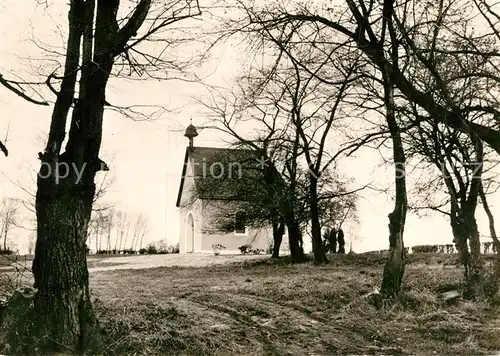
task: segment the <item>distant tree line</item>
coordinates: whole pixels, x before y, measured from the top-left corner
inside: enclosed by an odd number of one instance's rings
[[[453,244],[446,244],[442,245],[419,245],[411,247],[405,247],[405,252],[408,253],[411,251],[413,253],[441,253],[452,254],[457,252]],[[482,242],[481,245],[484,254],[493,254],[497,253],[496,246],[491,242]],[[386,253],[390,250],[385,249],[381,250],[371,251],[373,252],[382,253]]]
[[[137,250],[129,248],[130,249],[116,250],[99,250],[95,253],[98,255],[113,255],[120,254],[131,255],[142,254],[140,255],[147,254],[172,254],[179,253],[179,243],[172,245],[168,245],[163,241],[155,243],[149,243],[145,248],[141,248]],[[88,247],[86,252],[90,254],[90,250]]]

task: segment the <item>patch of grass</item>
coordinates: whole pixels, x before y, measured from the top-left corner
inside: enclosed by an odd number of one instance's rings
[[[456,257],[430,256],[409,258],[399,302],[385,304],[379,310],[371,305],[367,294],[380,285],[385,255],[375,254],[359,255],[331,255],[329,264],[317,267],[310,262],[291,266],[285,258],[277,260],[263,259],[199,268],[166,267],[140,270],[119,270],[91,273],[90,277],[94,306],[104,332],[106,347],[100,351],[104,355],[307,355],[383,354],[398,355],[419,354],[474,355],[493,354],[500,349],[500,309],[483,302],[472,302],[459,299],[453,304],[444,304],[439,297],[440,293],[461,288],[460,282],[463,276],[460,266],[444,265]]]
[[[429,290],[417,290],[405,291],[403,290],[400,296],[400,301],[404,309],[404,310],[421,314],[435,311],[438,306],[438,302],[437,295]]]
[[[441,268],[447,260],[442,257],[415,257],[409,260],[400,301],[378,309],[369,304],[366,294],[380,285],[384,256],[362,255],[330,255],[330,264],[318,268],[310,263],[291,265],[284,259],[274,260],[266,259],[200,268],[161,268],[142,270],[118,270],[91,274],[92,294],[98,298],[95,307],[109,342],[104,354],[117,355],[130,354],[145,355],[290,355],[315,354],[319,355],[352,354],[434,354],[481,355],[500,349],[498,333],[498,311],[485,304],[460,301],[454,305],[446,305],[439,300],[439,293],[458,287],[463,274],[460,267]]]

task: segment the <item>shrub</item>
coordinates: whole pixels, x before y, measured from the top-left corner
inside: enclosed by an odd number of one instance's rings
[[[246,244],[244,245],[243,245],[239,247],[238,248],[242,254],[245,254],[243,255],[250,253],[251,249],[251,245],[247,244]]]
[[[414,246],[412,249],[413,253],[437,253],[438,251],[438,246],[436,245],[421,245],[417,246]]]
[[[149,244],[147,247],[147,253],[150,254],[157,254],[158,252],[156,246],[153,244]]]
[[[170,246],[168,246],[164,240],[161,240],[153,244],[156,246],[158,255],[159,254],[168,254],[169,252]]]
[[[241,253],[245,255],[248,254],[260,254],[265,252],[265,250],[263,249],[253,249],[252,250],[251,245],[247,244],[239,247],[238,248],[241,252]],[[271,249],[271,254],[272,252],[272,247]]]
[[[145,254],[146,254],[147,250],[146,248],[142,248],[139,250],[139,254],[142,254],[140,255]]]
[[[226,249],[226,247],[220,244],[213,244],[212,247],[215,255],[219,255],[220,254],[220,250],[225,249]]]

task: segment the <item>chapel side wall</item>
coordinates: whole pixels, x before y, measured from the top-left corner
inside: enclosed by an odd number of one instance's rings
[[[259,229],[251,228],[247,229],[247,234],[243,235],[233,233],[235,232],[226,233],[218,231],[214,225],[213,222],[214,217],[221,211],[221,206],[224,206],[224,210],[227,210],[227,205],[231,203],[224,201],[205,201],[201,204],[203,220],[202,227],[203,240],[201,246],[201,251],[206,252],[213,251],[212,244],[220,244],[226,247],[222,252],[240,253],[239,247],[247,244],[251,245],[253,249],[262,249],[266,252],[272,242],[272,230],[269,228],[263,228]]]
[[[203,239],[202,252],[208,252],[212,251],[212,244],[220,244],[225,246],[225,252],[240,253],[239,247],[243,245],[251,245],[252,249],[260,249],[267,251],[272,241],[270,238],[268,229],[262,229],[258,230],[250,229],[246,235],[240,235],[232,233],[210,233],[204,234]]]

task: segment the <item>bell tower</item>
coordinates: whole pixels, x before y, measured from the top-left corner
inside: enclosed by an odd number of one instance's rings
[[[189,146],[190,150],[193,150],[194,144],[193,146],[193,141],[194,137],[198,136],[198,133],[195,126],[192,123],[192,119],[190,119],[190,124],[186,129],[184,136],[188,138],[189,140]]]

